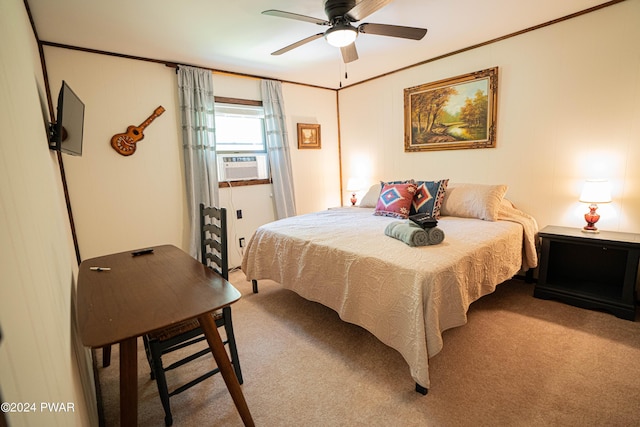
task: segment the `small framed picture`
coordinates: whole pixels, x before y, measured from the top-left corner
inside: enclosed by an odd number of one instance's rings
[[[321,143],[320,124],[307,124],[297,123],[298,139],[298,149],[321,149]]]

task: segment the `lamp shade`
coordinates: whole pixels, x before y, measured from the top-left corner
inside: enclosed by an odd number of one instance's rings
[[[362,184],[360,179],[356,178],[349,178],[347,185],[347,191],[354,192],[360,191],[362,188]]]
[[[358,35],[358,30],[354,27],[350,25],[346,24],[347,25],[337,25],[331,28],[325,32],[325,38],[329,44],[335,47],[343,47],[348,45],[354,42]]]
[[[584,185],[579,200],[580,202],[589,203],[607,203],[612,201],[611,196],[611,190],[610,183],[606,180],[587,180]]]

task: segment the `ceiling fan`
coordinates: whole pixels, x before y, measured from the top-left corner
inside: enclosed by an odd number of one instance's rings
[[[393,1],[394,0],[362,0],[358,2],[354,0],[324,0],[324,9],[329,20],[320,19],[299,14],[277,10],[266,10],[261,14],[298,20],[331,27],[324,32],[316,34],[289,45],[272,53],[271,55],[280,55],[324,36],[329,44],[341,49],[342,58],[345,63],[349,63],[358,59],[357,51],[354,43],[359,33],[371,34],[417,40],[423,39],[428,29],[383,24],[363,23],[356,27],[351,24],[365,18]]]

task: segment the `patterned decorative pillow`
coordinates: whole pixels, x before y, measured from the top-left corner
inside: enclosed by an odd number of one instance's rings
[[[383,188],[385,184],[408,184],[410,183],[415,184],[414,180],[412,179],[408,180],[404,180],[386,181],[380,181],[380,186],[381,190]]]
[[[424,213],[436,219],[440,218],[440,211],[448,184],[449,178],[437,181],[416,181],[417,189],[412,203],[410,215],[413,215],[419,213]]]
[[[412,183],[392,184],[384,183],[376,207],[374,215],[383,216],[388,216],[407,219],[410,213],[412,201],[416,192],[417,186]]]

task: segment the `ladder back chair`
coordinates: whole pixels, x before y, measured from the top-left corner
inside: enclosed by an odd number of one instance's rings
[[[206,340],[197,319],[192,319],[148,334],[143,337],[147,357],[151,370],[151,378],[156,381],[160,397],[165,413],[165,426],[171,426],[173,422],[170,406],[169,399],[219,372],[217,367],[182,385],[169,392],[165,372],[177,368],[198,358],[207,355],[211,356],[211,351],[208,346],[201,350],[191,354],[165,367],[162,358],[166,354]],[[203,264],[219,273],[224,279],[228,280],[227,225],[225,208],[207,207],[200,203],[200,216],[201,260]],[[232,324],[231,309],[228,305],[220,311],[213,314],[217,327],[224,327],[226,338],[224,344],[228,346],[231,362],[240,385],[243,381]]]

